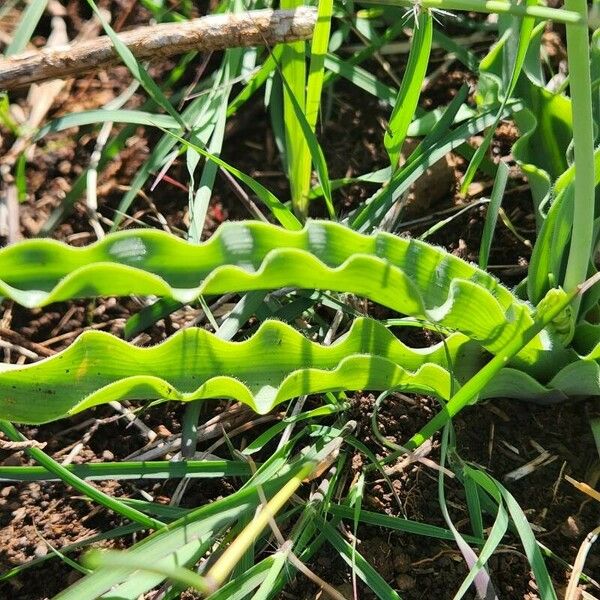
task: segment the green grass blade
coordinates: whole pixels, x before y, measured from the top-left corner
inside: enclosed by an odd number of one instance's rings
[[[182,585],[186,588],[192,588],[206,594],[209,588],[204,578],[200,576],[188,569],[181,567],[170,566],[166,567],[156,564],[152,564],[144,560],[133,558],[124,552],[92,550],[84,558],[84,563],[89,569],[107,568],[117,569],[126,568],[132,571],[139,571],[152,573]]]
[[[503,111],[513,94],[524,65],[532,34],[535,24],[535,17],[523,17],[520,28],[518,44],[515,59],[511,76],[496,119],[493,124],[486,133],[483,140],[472,159],[468,167],[461,184],[461,193],[465,194],[474,177],[476,172],[488,149]],[[537,0],[526,0],[526,6],[536,6]]]
[[[65,546],[60,549],[61,554],[66,555],[70,553],[93,544],[107,540],[118,539],[136,532],[140,531],[144,528],[136,523],[132,523],[124,526],[117,527],[107,532],[90,536],[72,544]],[[55,558],[56,554],[46,554],[46,555],[35,558],[21,565],[11,568],[0,575],[0,582],[6,581],[16,576],[22,575],[29,569]]]
[[[387,132],[384,137],[384,144],[388,154],[393,172],[398,168],[401,151],[406,137],[409,126],[414,117],[428,65],[432,42],[433,24],[433,19],[429,11],[421,11],[415,24],[408,62],[389,123]]]
[[[308,210],[308,206],[310,183],[310,158],[315,166],[329,215],[332,220],[335,220],[335,211],[331,194],[331,190],[327,164],[323,152],[319,143],[304,114],[300,105],[297,101],[292,89],[283,75],[282,69],[282,82],[284,86],[284,90],[288,94],[287,98],[295,116],[296,122],[302,134],[304,151],[308,155],[308,160],[303,155],[298,163],[304,164],[308,161],[308,168],[303,172],[309,176],[307,177],[303,175],[301,185],[303,202],[306,210]],[[300,170],[297,174],[301,175]]]
[[[273,556],[273,561],[269,570],[265,578],[261,583],[259,588],[252,597],[252,600],[268,600],[273,597],[273,589],[276,581],[287,563],[287,553],[284,551],[278,551]]]
[[[479,260],[479,267],[483,269],[487,269],[489,256],[491,248],[498,215],[508,179],[509,169],[504,162],[500,161],[490,198],[480,245]]]
[[[155,103],[163,108],[184,129],[187,127],[185,122],[166,97],[160,88],[150,76],[143,66],[137,60],[129,48],[123,43],[99,10],[93,0],[86,0],[101,24],[104,30],[111,40],[116,51],[136,80],[138,80]]]
[[[318,517],[319,528],[327,540],[340,555],[340,556],[350,567],[354,568],[357,575],[368,587],[375,595],[382,600],[401,600],[399,595],[393,590],[381,576],[364,558],[359,552],[355,552],[350,544],[329,524]]]
[[[245,184],[252,190],[267,207],[278,221],[286,228],[292,230],[300,230],[302,226],[300,222],[288,208],[272,193],[257,181],[201,147],[171,132],[166,133],[187,147],[191,147],[197,152],[226,170]]]
[[[364,69],[356,65],[351,64],[350,61],[344,61],[335,55],[329,53],[325,58],[325,68],[332,73],[343,77],[355,85],[384,102],[386,102],[393,106],[397,95],[397,91],[383,83],[373,75]]]
[[[589,38],[587,28],[570,26],[567,29],[568,62],[570,78],[569,85],[571,94],[573,122],[574,167],[576,171],[574,183],[574,204],[571,242],[564,282],[565,289],[571,291],[588,277],[590,259],[593,255],[595,246],[593,228],[595,213],[594,125],[593,110],[591,91],[590,57]],[[579,13],[585,24],[588,14],[588,3],[584,0],[566,0],[565,7]],[[579,300],[575,301],[575,314],[579,307]]]
[[[129,340],[133,338],[146,329],[150,327],[158,321],[164,318],[183,307],[183,304],[179,301],[167,298],[161,298],[152,304],[143,308],[138,312],[133,315],[126,321],[123,335],[124,339]]]
[[[25,49],[31,38],[48,4],[48,0],[32,0],[27,6],[21,15],[19,23],[14,33],[11,41],[8,45],[5,51],[5,56],[10,56],[21,52]]]
[[[499,482],[495,481],[495,485],[499,489],[522,543],[526,555],[533,572],[538,587],[540,598],[547,600],[557,600],[557,595],[541,552],[529,523],[521,508],[514,498],[507,489],[502,486]]]
[[[133,110],[121,109],[117,110],[98,109],[88,111],[73,113],[59,117],[51,121],[39,130],[35,137],[35,141],[38,141],[50,133],[56,133],[74,127],[110,122],[135,124],[166,129],[177,129],[181,126],[172,116],[149,113],[141,110]]]
[[[451,532],[447,529],[440,527],[407,519],[373,512],[361,509],[358,516],[360,522],[366,524],[411,534],[439,539],[452,541],[454,539]],[[354,519],[354,510],[350,507],[335,504],[329,505],[328,512],[332,515],[345,519]],[[465,536],[465,539],[471,543],[482,544],[482,539],[470,536]]]
[[[278,63],[280,62],[283,49],[283,45],[278,45],[273,48],[259,69],[254,74],[244,87],[230,103],[227,109],[227,117],[233,116],[254,94],[261,86],[265,84],[268,79],[275,71]]]
[[[305,147],[306,142],[298,116],[298,112],[305,115],[306,101],[305,93],[306,79],[305,42],[295,42],[284,45],[281,57],[281,78],[287,82],[289,89],[283,89],[283,105],[287,167],[291,190],[292,202],[295,212],[302,220],[306,219],[308,208],[307,198],[308,188],[304,189],[306,178],[306,173],[310,171],[310,157]],[[281,9],[293,9],[301,4],[301,0],[282,0]],[[295,106],[292,98],[296,101],[299,111]]]
[[[333,0],[319,0],[318,5],[317,20],[313,34],[311,45],[309,70],[306,95],[306,119],[310,128],[314,133],[319,112],[320,106],[321,93],[324,81],[324,69],[325,57],[328,51],[333,7]]]
[[[244,573],[240,575],[209,596],[208,595],[207,600],[244,600],[248,598],[249,594],[263,583],[270,572],[275,560],[275,556],[271,555],[258,563]]]
[[[85,482],[38,448],[28,448],[27,453],[43,467],[48,471],[54,474],[64,482],[99,504],[145,527],[152,529],[161,529],[165,524],[146,515],[139,511],[126,505]],[[12,424],[6,421],[0,421],[0,429],[11,441],[21,441],[25,439]]]
[[[166,479],[174,479],[186,477],[195,478],[246,477],[250,475],[251,471],[247,464],[241,461],[200,461],[192,460],[190,461],[165,461],[98,463],[65,466],[66,470],[83,480],[91,480]],[[43,467],[25,466],[0,466],[0,481],[52,481],[61,480],[58,475],[49,471]]]

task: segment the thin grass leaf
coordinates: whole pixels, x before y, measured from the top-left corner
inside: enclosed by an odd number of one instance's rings
[[[535,577],[539,592],[540,598],[547,600],[557,600],[557,595],[541,552],[530,525],[523,511],[510,492],[495,480],[494,483],[500,492],[521,540],[526,555]]]
[[[200,241],[204,227],[207,212],[216,175],[218,171],[218,165],[211,161],[205,162],[197,190],[195,185],[194,176],[195,168],[200,158],[200,154],[191,147],[187,147],[186,160],[190,177],[189,190],[189,211],[190,223],[188,235],[190,240],[196,243]],[[231,81],[239,74],[242,64],[243,53],[248,52],[238,48],[227,50],[224,59],[217,76],[217,82],[224,82],[221,91],[221,104],[215,113],[214,126],[207,151],[214,155],[218,156],[223,146],[227,116],[227,102],[233,85]]]
[[[293,110],[297,124],[304,138],[304,143],[308,151],[308,155],[315,167],[324,197],[329,216],[332,220],[336,220],[335,210],[332,199],[329,175],[326,161],[321,147],[303,112],[302,108],[296,99],[296,97],[283,74],[282,69],[282,81],[285,91],[287,91],[289,104]],[[302,183],[302,196],[306,209],[308,209],[308,197],[310,185],[310,176],[307,183]],[[303,164],[307,161],[303,158],[299,161]]]
[[[501,207],[502,200],[508,179],[509,169],[507,165],[501,160],[498,164],[498,169],[491,194],[481,239],[479,257],[479,267],[483,269],[487,269],[489,256],[499,211]]]
[[[343,408],[330,405],[326,405],[291,417],[287,417],[280,422],[271,427],[254,440],[243,450],[243,454],[249,456],[259,451],[270,441],[277,435],[285,429],[291,424],[321,416],[327,416],[338,413]]]
[[[5,56],[10,56],[21,52],[25,49],[31,38],[48,4],[48,0],[32,0],[27,6],[21,15],[18,26],[14,32],[11,41],[4,52]]]
[[[90,573],[90,569],[86,568],[70,558],[60,550],[56,548],[51,544],[42,536],[35,530],[42,539],[46,546],[50,551],[54,557],[58,558],[62,562],[81,574],[86,575]]]
[[[428,65],[432,41],[433,19],[429,11],[421,11],[415,24],[408,62],[384,139],[384,144],[389,157],[392,170],[394,171],[398,168],[401,151],[407,134],[408,128],[412,120],[417,106]]]
[[[235,98],[230,103],[227,109],[227,117],[233,116],[254,94],[260,87],[266,83],[271,74],[275,72],[277,64],[280,62],[283,49],[283,45],[276,45],[268,55],[258,71],[255,72],[248,82]]]
[[[455,596],[456,600],[462,597],[467,591],[472,582],[476,581],[484,566],[489,560],[501,542],[508,528],[509,522],[508,514],[503,504],[500,492],[496,486],[494,480],[481,470],[465,466],[464,470],[465,480],[469,480],[479,486],[495,500],[498,506],[497,513],[492,528],[490,529],[488,537],[480,553],[475,565],[472,566],[469,574],[462,584]],[[485,591],[489,592],[491,583],[486,575],[486,584]]]
[[[275,583],[283,569],[286,567],[287,559],[287,552],[280,550],[273,555],[274,560],[265,578],[260,585],[259,589],[256,591],[251,600],[268,600],[273,597],[273,590]]]
[[[446,52],[455,56],[457,60],[474,73],[478,73],[479,69],[479,59],[475,52],[460,44],[451,37],[446,35],[438,29],[434,29],[433,34],[433,38],[434,42],[440,45]]]
[[[172,132],[166,131],[167,135],[177,140],[187,147],[191,147],[197,152],[226,170],[249,187],[267,207],[278,221],[286,228],[292,230],[297,230],[302,228],[302,224],[284,204],[273,194],[257,181],[219,158],[211,154],[206,150]]]
[[[150,76],[141,63],[137,61],[130,49],[123,43],[99,10],[93,0],[86,0],[101,23],[104,30],[113,43],[115,50],[118,54],[132,74],[135,79],[139,81],[154,102],[168,112],[179,125],[182,129],[186,130],[186,123],[172,105],[160,88]]]
[[[54,209],[40,230],[39,236],[49,236],[61,221],[72,211],[75,204],[85,192],[90,168],[86,168],[75,180],[70,190],[57,208]],[[107,143],[103,150],[99,161],[96,167],[98,173],[102,172],[111,161],[125,145],[135,131],[135,126],[127,125],[111,140]],[[163,85],[164,89],[168,89],[177,83],[185,73],[187,67],[197,53],[192,52],[186,54],[170,72]],[[145,177],[140,177],[136,175],[131,183],[132,188],[121,202],[122,207],[128,207],[140,191],[148,176],[149,170]],[[152,108],[155,104],[150,100],[142,105],[141,110]],[[117,210],[117,222],[121,219],[124,211]],[[151,156],[158,154],[157,147],[151,152]],[[186,109],[184,116],[188,117],[192,113]],[[105,105],[105,110],[112,104],[113,100]],[[132,187],[135,181],[137,186]]]
[[[365,205],[354,215],[350,217],[350,226],[354,229],[360,231],[370,231],[373,227],[377,227],[394,203],[409,186],[433,164],[450,151],[459,146],[476,133],[487,127],[495,121],[495,114],[491,109],[484,112],[479,116],[462,123],[453,129],[449,127],[454,120],[461,103],[457,97],[448,106],[443,116],[432,131],[417,147],[409,157],[405,165],[394,174],[388,184],[370,198]],[[518,104],[504,109],[510,112],[517,109]]]
[[[498,600],[494,587],[488,574],[484,567],[485,563],[473,550],[455,526],[450,516],[445,498],[445,486],[444,482],[446,461],[450,451],[456,459],[456,441],[452,424],[448,423],[443,429],[440,456],[440,468],[438,476],[438,496],[440,508],[444,519],[449,528],[462,555],[469,568],[469,574],[454,597],[454,600],[459,600],[473,582],[477,591],[477,597],[492,600]],[[480,554],[489,549],[492,545],[488,539]],[[501,533],[500,539],[506,530],[506,525]]]
[[[495,121],[486,133],[483,140],[472,159],[468,167],[461,184],[461,193],[465,194],[474,177],[477,170],[490,145],[492,139],[495,133],[496,127],[507,104],[512,96],[523,68],[535,24],[535,18],[529,16],[522,18],[519,34],[519,38],[517,50],[510,79]],[[525,6],[530,7],[537,5],[537,0],[526,0]]]
[[[165,524],[146,515],[139,511],[127,506],[115,498],[108,495],[87,483],[68,470],[38,448],[30,448],[26,451],[32,458],[48,471],[53,473],[65,483],[99,504],[145,527],[152,529],[161,529]],[[0,429],[11,441],[21,441],[25,439],[9,421],[0,421]]]
[[[38,141],[50,133],[54,133],[62,131],[69,128],[108,122],[123,123],[127,123],[154,127],[159,127],[163,129],[179,129],[180,123],[170,115],[165,115],[155,114],[139,110],[133,110],[121,109],[117,110],[97,109],[88,111],[73,113],[59,117],[49,122],[38,131],[35,137],[35,141]]]
[[[305,41],[284,44],[281,59],[281,77],[287,84],[283,91],[283,107],[287,169],[291,190],[292,203],[295,212],[303,221],[306,217],[308,209],[307,199],[308,186],[305,190],[306,173],[310,170],[310,156],[306,151],[305,145],[307,143],[297,114],[305,115],[306,101],[305,90],[306,80]],[[301,0],[281,0],[281,9],[293,9],[301,4]]]
[[[161,298],[152,304],[144,307],[139,311],[127,319],[124,329],[123,336],[125,340],[130,340],[162,319],[183,307],[182,303],[176,300],[168,298]]]
[[[391,173],[391,168],[387,167],[386,168],[355,177],[350,177],[332,180],[330,180],[330,185],[332,191],[351,184],[358,183],[362,183],[383,184],[389,180]],[[311,199],[319,197],[323,195],[323,190],[320,185],[316,185],[312,189],[309,195]]]
[[[361,509],[358,517],[361,523],[371,525],[415,535],[453,541],[454,537],[450,531],[444,528],[403,518],[377,513]],[[354,518],[354,512],[351,507],[335,504],[331,504],[328,509],[328,513],[334,516],[351,520]],[[480,545],[484,541],[480,538],[470,536],[464,536],[464,539],[470,543]]]
[[[446,218],[438,221],[424,232],[424,233],[418,236],[418,239],[425,240],[432,235],[464,214],[476,207],[485,204],[489,204],[489,200],[485,199],[481,199],[470,203],[465,207]]]
[[[151,564],[168,567],[186,565],[196,560],[214,545],[215,537],[220,535],[225,528],[256,509],[261,502],[255,486],[258,482],[263,486],[266,494],[270,494],[281,486],[289,477],[285,468],[281,476],[276,475],[287,465],[287,461],[276,462],[278,455],[262,466],[259,472],[267,475],[267,480],[261,480],[255,475],[252,484],[224,498],[187,513],[163,531],[149,537],[134,545],[126,554],[134,560],[147,561]],[[110,590],[118,597],[136,599],[141,594],[159,584],[165,578],[161,575],[133,574],[131,569],[123,566],[119,568],[101,568],[79,581],[57,596],[56,600],[95,600]]]
[[[320,0],[318,3],[317,19],[312,38],[310,56],[310,62],[306,95],[306,119],[310,128],[314,133],[320,106],[321,92],[323,87],[324,79],[324,69],[325,57],[328,51],[333,7],[333,0]]]
[[[77,465],[69,465],[64,468],[81,479],[89,481],[95,480],[166,479],[176,479],[186,477],[198,478],[247,477],[252,473],[247,463],[240,461],[192,460],[183,462],[179,461],[155,461],[137,462],[133,461],[96,463]],[[41,466],[0,466],[0,481],[56,481],[61,479],[56,472],[52,472]]]
[[[59,550],[64,557],[67,554],[105,540],[119,539],[142,530],[144,528],[136,523],[132,523],[124,526],[116,527],[106,532],[90,536],[72,544],[63,547]],[[47,561],[53,559],[57,556],[52,553],[37,557],[21,565],[11,568],[0,575],[0,582],[6,581],[16,576],[22,575],[26,571]]]
[[[365,91],[381,100],[393,106],[396,100],[397,95],[397,91],[383,83],[370,73],[357,65],[353,65],[348,61],[344,61],[335,55],[329,53],[325,58],[325,68],[329,71],[335,74],[343,77]]]
[[[464,476],[463,483],[465,491],[465,497],[473,534],[475,537],[484,539],[483,520],[481,506],[477,485],[473,479],[469,474],[469,472],[465,471]]]
[[[356,52],[349,59],[342,61],[347,73],[351,72],[350,68],[361,64],[373,56],[378,51],[391,42],[405,29],[405,24],[402,19],[399,19],[389,27],[388,27],[384,33],[374,39],[370,39],[363,49]],[[325,86],[332,84],[339,76],[327,67],[328,71],[325,76],[324,81]],[[327,58],[334,60],[342,60],[333,54],[329,54]]]
[[[119,203],[111,230],[115,231],[152,173],[159,171],[169,159],[179,138],[164,134],[154,147],[148,158],[140,168],[130,183],[128,190]],[[200,143],[206,144],[210,138],[216,121],[215,116],[221,105],[219,94],[215,93],[196,98],[182,113],[183,118],[194,132],[195,136]],[[176,156],[184,150],[176,149]],[[179,128],[178,134],[182,134],[183,129]]]
[[[210,588],[205,579],[187,568],[173,566],[165,567],[158,564],[151,564],[144,560],[135,559],[127,554],[126,552],[93,550],[84,556],[84,563],[89,569],[108,568],[126,568],[132,571],[145,571],[149,573],[159,575],[163,578],[167,578],[182,585],[186,588],[192,588],[206,594]]]
[[[270,572],[275,560],[275,556],[271,555],[258,563],[244,573],[238,576],[215,592],[206,598],[209,600],[244,600],[248,598],[249,594],[263,583]]]
[[[355,570],[358,577],[367,585],[370,590],[382,600],[401,600],[399,595],[393,590],[381,576],[365,559],[358,551],[354,551],[352,546],[328,523],[318,517],[318,523],[322,533],[344,561]]]

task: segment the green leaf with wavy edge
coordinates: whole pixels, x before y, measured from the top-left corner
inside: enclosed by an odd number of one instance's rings
[[[86,248],[72,248],[52,240],[31,240],[0,250],[0,293],[30,308],[77,297],[136,294],[161,296],[187,303],[203,295],[292,287],[348,292],[366,297],[396,311],[463,334],[479,343],[490,352],[496,353],[533,323],[531,307],[518,299],[486,272],[442,250],[421,242],[382,233],[367,237],[335,223],[312,221],[301,231],[287,231],[272,225],[253,222],[226,223],[207,243],[192,245],[163,232],[146,230],[120,232]],[[539,376],[556,370],[562,348],[554,342],[551,332],[543,331],[519,353],[516,363]]]
[[[0,373],[0,412],[4,418],[19,422],[40,423],[71,415],[93,406],[117,399],[164,399],[184,401],[220,397],[236,398],[263,415],[283,401],[304,394],[338,390],[405,388],[446,398],[450,395],[451,380],[446,365],[446,351],[441,343],[426,349],[413,349],[406,346],[378,322],[362,318],[356,320],[347,334],[330,346],[322,346],[307,339],[289,325],[276,321],[266,321],[253,337],[241,342],[227,342],[202,329],[189,327],[158,346],[147,348],[135,347],[106,333],[93,331],[84,333],[66,350],[48,359],[26,366],[4,365]],[[473,364],[480,351],[463,336],[457,333],[445,342],[457,363]]]

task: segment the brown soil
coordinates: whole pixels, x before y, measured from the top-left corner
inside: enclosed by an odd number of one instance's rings
[[[505,483],[536,529],[536,536],[563,560],[572,562],[585,535],[599,522],[598,506],[564,480],[566,474],[578,481],[598,481],[597,457],[583,402],[547,407],[504,401],[498,401],[465,410],[455,422],[459,451],[463,459],[474,462],[499,480],[538,455],[540,446],[557,458],[518,481]],[[0,572],[48,554],[48,543],[57,549],[121,524],[121,520],[57,483],[8,484],[0,488]],[[360,526],[358,549],[403,598],[451,598],[468,572],[455,544]],[[381,142],[386,111],[375,100],[340,81],[322,136],[332,178],[356,175],[387,166]],[[20,208],[22,236],[35,236],[88,162],[95,145],[95,133],[68,131],[46,136],[27,165],[28,200]],[[125,320],[141,308],[135,300],[111,299],[100,301],[77,301],[31,312],[6,301],[0,308],[2,324],[25,339],[54,353],[67,346],[83,328],[92,326],[121,336]],[[27,436],[48,444],[45,450],[62,461],[76,442],[84,443],[72,462],[121,460],[147,442],[138,430],[112,418],[114,411],[100,407],[68,421],[23,429]],[[287,186],[266,114],[259,99],[229,121],[223,157],[285,198]],[[445,526],[437,498],[437,472],[419,462],[391,477],[396,497],[384,481],[374,475],[368,482],[365,509]],[[178,159],[155,190],[137,199],[124,226],[136,226],[139,222],[176,231],[185,230],[187,221],[186,164]],[[122,194],[158,137],[140,129],[99,179],[98,199],[102,216],[112,221]],[[99,107],[125,89],[131,79],[123,67],[108,72],[71,81],[54,103],[50,116]],[[538,598],[537,589],[517,538],[512,533],[490,562],[493,580],[501,599]],[[56,558],[40,566],[0,584],[0,597],[18,600],[39,600],[52,597],[80,575]],[[383,434],[401,444],[433,414],[436,405],[431,399],[398,397],[388,400],[380,412],[379,426]],[[507,283],[518,283],[525,271],[530,248],[499,223],[490,258],[490,268]],[[431,240],[468,259],[476,259],[486,209],[472,210],[433,236]],[[517,174],[511,182],[504,207],[509,218],[526,240],[535,234],[528,191]],[[217,181],[207,224],[207,235],[224,219],[246,217],[227,180]],[[353,595],[348,567],[325,549],[310,564],[315,571],[349,598]],[[116,496],[139,497],[141,489],[161,502],[169,502],[175,482],[104,482],[98,487]],[[358,422],[357,436],[381,457],[387,453],[373,437],[370,421],[374,397],[357,394],[350,416]],[[182,406],[167,403],[142,413],[142,420],[150,427],[165,434],[181,431]],[[192,481],[182,505],[196,506],[231,492],[237,483],[230,480]],[[74,244],[86,244],[94,238],[82,206],[77,203],[73,213],[53,235]],[[200,313],[198,308],[185,307],[138,338],[139,344],[157,343]],[[448,101],[467,75],[454,66],[423,98],[423,106],[429,108]],[[455,481],[446,480],[446,498],[453,521],[462,533],[471,533],[463,495]],[[466,165],[458,155],[452,162],[454,182],[428,211],[452,210],[466,201],[457,194],[457,180]],[[134,2],[99,2],[117,14],[126,14],[122,27],[147,22],[148,15]],[[347,211],[367,199],[374,188],[353,184],[336,195],[337,205]],[[501,124],[491,155],[507,158],[516,133],[511,123]],[[299,577],[281,598],[317,598],[318,591]],[[70,35],[77,32],[86,17],[79,2],[66,2]],[[570,574],[560,563],[549,560],[553,579],[562,589]],[[23,452],[0,452],[2,464],[28,464]],[[585,568],[589,576],[600,578],[600,557],[592,552]],[[0,155],[6,153],[14,141],[9,132],[0,128]],[[435,217],[413,225],[405,234],[417,236],[433,224]],[[488,192],[491,181],[477,180],[469,200]],[[225,409],[225,403],[209,402],[204,420]],[[158,78],[174,65],[168,62],[153,65],[152,74]],[[109,544],[127,548],[136,538],[132,534]],[[358,472],[365,458],[358,454],[351,460],[353,472]],[[369,598],[373,595],[359,583],[360,597]],[[429,458],[439,460],[438,440]],[[552,43],[560,49],[560,37],[553,33]],[[5,361],[23,360],[14,352]],[[25,95],[10,96],[24,105]],[[317,202],[313,214],[324,214]],[[43,46],[43,35],[34,42]]]

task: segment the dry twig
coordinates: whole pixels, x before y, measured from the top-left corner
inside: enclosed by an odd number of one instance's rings
[[[119,34],[120,39],[126,44],[138,60],[150,59],[184,53],[193,50],[205,52],[233,47],[244,47],[258,45],[273,45],[278,43],[308,39],[312,34],[316,19],[316,10],[307,6],[290,11],[273,10],[269,9],[230,14],[211,15],[183,23],[167,23],[139,28]],[[60,47],[46,48],[38,52],[18,55],[0,61],[0,89],[10,89],[41,81],[72,76],[110,66],[120,61],[111,41],[106,35],[93,40]]]

